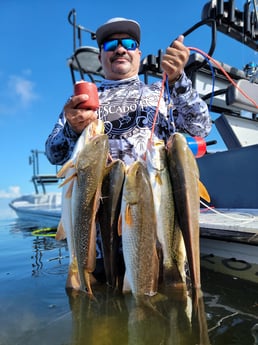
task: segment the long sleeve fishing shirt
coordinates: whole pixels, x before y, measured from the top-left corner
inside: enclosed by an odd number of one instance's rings
[[[192,87],[191,80],[183,73],[180,79],[172,87],[165,89],[164,95],[160,100],[161,86],[161,80],[152,84],[146,84],[140,80],[138,76],[122,80],[115,81],[111,80],[104,80],[98,88],[100,107],[98,110],[98,118],[104,120],[105,132],[109,136],[110,152],[114,159],[118,158],[129,164],[146,152],[147,142],[150,137],[152,129],[154,138],[159,138],[166,142],[169,137],[174,131],[178,131],[190,134],[190,135],[203,137],[207,136],[211,129],[211,119],[208,110],[207,104],[201,99],[196,91]],[[65,117],[64,111],[62,111],[51,133],[47,139],[45,147],[47,157],[52,164],[62,165],[69,159],[72,153],[79,134],[73,131]],[[156,116],[157,106],[158,111]]]

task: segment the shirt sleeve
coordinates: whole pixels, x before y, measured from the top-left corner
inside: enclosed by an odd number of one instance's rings
[[[80,135],[72,130],[65,118],[63,110],[62,111],[51,133],[48,137],[45,144],[45,149],[46,155],[49,161],[53,164],[57,165],[61,165],[65,163],[70,158],[74,148],[76,142],[79,136]]]
[[[208,108],[208,107],[205,101],[201,99],[197,91],[192,88],[192,83],[190,79],[189,79],[184,72],[181,77],[170,89],[171,96],[173,105],[173,113],[175,126],[178,131],[186,132],[193,136],[206,137],[209,133],[212,127],[212,123]]]

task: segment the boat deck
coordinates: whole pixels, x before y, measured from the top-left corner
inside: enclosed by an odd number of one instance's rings
[[[238,278],[258,283],[258,209],[201,209],[200,216],[200,227],[201,265],[206,268],[232,276],[236,279]]]
[[[248,242],[252,244],[258,244],[258,209],[206,209],[201,209],[200,216],[200,223],[201,235],[207,237],[211,237],[235,241],[240,242]]]

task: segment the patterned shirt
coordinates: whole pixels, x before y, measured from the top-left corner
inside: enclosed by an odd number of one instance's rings
[[[211,120],[206,103],[201,99],[196,91],[192,87],[192,83],[183,72],[181,77],[169,91],[164,93],[159,102],[162,82],[159,81],[149,85],[141,81],[138,76],[119,81],[105,80],[100,84],[98,90],[100,103],[100,107],[98,111],[98,117],[104,121],[105,131],[109,138],[110,152],[113,159],[120,158],[128,165],[146,152],[147,142],[150,137],[153,129],[153,136],[166,141],[174,130],[187,133],[193,136],[198,136],[203,137],[207,136],[211,129]],[[62,165],[69,159],[79,135],[72,130],[65,118],[63,110],[52,132],[49,136],[46,142],[46,154],[50,162],[54,164]],[[157,109],[159,103],[158,113]]]

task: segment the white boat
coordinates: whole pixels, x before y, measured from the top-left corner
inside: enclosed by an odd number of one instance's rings
[[[57,227],[60,219],[61,213],[61,193],[56,193],[36,194],[32,194],[24,195],[15,199],[13,199],[9,205],[15,212],[20,219],[29,222],[38,226],[47,227]]]
[[[258,257],[257,253],[258,239],[258,209],[220,209],[208,210],[202,209],[200,215],[200,226],[201,236],[200,240],[201,254],[201,265],[206,268],[210,269],[214,271],[229,275],[237,279],[242,279],[258,283]]]
[[[258,283],[258,195],[257,191],[258,149],[258,64],[249,61],[242,69],[233,67],[230,62],[211,59],[209,64],[198,52],[190,55],[186,70],[192,81],[194,87],[209,106],[211,111],[214,115],[214,122],[218,136],[224,144],[225,149],[215,150],[208,150],[204,156],[197,158],[200,174],[200,179],[207,189],[211,198],[210,208],[201,208],[200,219],[200,226],[201,264],[209,269],[239,278]],[[187,31],[187,35],[203,24],[208,24],[212,30],[212,39],[209,55],[211,57],[216,48],[216,34],[218,30],[227,36],[256,51],[258,47],[258,36],[252,31],[248,31],[249,23],[251,28],[257,27],[257,22],[251,22],[248,15],[252,13],[257,19],[257,2],[253,0],[253,6],[248,7],[251,2],[247,2],[242,9],[236,9],[233,1],[209,1],[202,9],[202,21],[197,24]]]
[[[200,172],[200,179],[207,189],[211,197],[210,210],[201,209],[200,220],[200,226],[201,262],[202,266],[217,272],[229,275],[233,277],[258,283],[258,195],[257,191],[258,147],[258,132],[257,108],[248,106],[238,97],[229,105],[229,97],[226,91],[222,98],[221,94],[213,99],[214,105],[220,115],[215,121],[216,127],[226,146],[225,151],[210,152],[197,159]],[[227,70],[235,81],[248,81],[240,74],[244,71],[236,70],[231,66],[227,66]],[[202,87],[197,83],[201,80],[211,88],[211,83],[210,75],[205,75],[206,81],[203,80],[204,68],[195,78],[194,83],[199,86],[199,93]],[[224,82],[224,90],[229,90],[231,86],[217,73],[215,82]],[[253,87],[255,91],[258,84],[249,82],[246,90],[250,95]]]
[[[47,192],[46,187],[48,185],[54,185],[58,186],[60,179],[54,174],[45,175],[39,174],[39,154],[44,152],[36,150],[32,150],[32,157],[30,157],[30,161],[33,165],[33,173],[32,180],[34,187],[34,193],[23,195],[12,200],[9,204],[10,208],[14,210],[19,220],[24,221],[31,226],[57,228],[61,215],[61,192],[56,191],[52,192]]]

